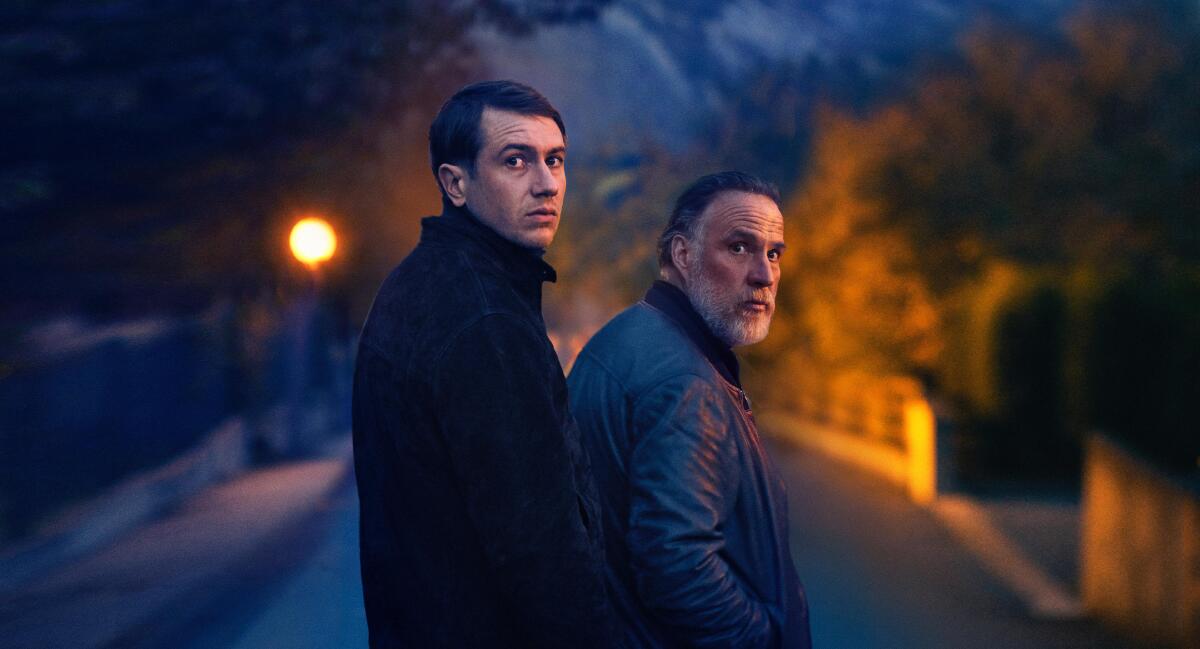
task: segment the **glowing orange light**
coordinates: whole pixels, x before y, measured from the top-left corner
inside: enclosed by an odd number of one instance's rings
[[[924,398],[906,401],[903,410],[909,466],[908,477],[908,487],[910,496],[916,503],[927,504],[937,498],[936,418],[928,402]]]
[[[314,217],[309,217],[301,220],[295,224],[290,233],[289,242],[293,255],[300,261],[312,267],[331,258],[337,246],[337,239],[333,229],[327,221]]]

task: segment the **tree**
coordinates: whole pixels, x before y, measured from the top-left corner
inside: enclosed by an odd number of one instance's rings
[[[957,398],[964,411],[996,439],[1021,430],[1046,430],[1068,440],[1096,422],[1101,412],[1083,405],[1095,391],[1088,369],[1098,351],[1084,344],[1096,322],[1095,302],[1122,276],[1155,283],[1170,277],[1195,277],[1200,213],[1196,201],[1200,179],[1200,37],[1194,28],[1195,9],[1183,5],[1159,4],[1125,9],[1086,5],[1065,22],[1057,38],[1042,41],[994,23],[980,23],[961,37],[961,56],[922,77],[908,95],[857,117],[828,106],[821,114],[808,170],[786,212],[796,246],[789,253],[780,318],[789,324],[787,337],[773,337],[771,349],[801,349],[799,371],[818,372],[848,368],[916,374]],[[981,356],[990,381],[965,382]],[[1020,361],[1035,350],[1050,362]],[[1089,288],[1070,279],[1079,276],[1095,277]],[[1192,299],[1195,291],[1179,289],[1180,299]],[[1030,393],[1031,380],[1045,387]]]

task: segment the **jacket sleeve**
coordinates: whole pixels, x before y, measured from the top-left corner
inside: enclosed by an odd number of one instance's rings
[[[737,497],[737,449],[731,434],[730,399],[709,382],[693,375],[667,381],[637,401],[634,412],[635,442],[629,464],[631,489],[628,540],[640,598],[673,632],[681,643],[690,647],[768,647],[776,643],[769,607],[754,596],[723,558],[724,538],[721,529]]]
[[[538,647],[608,647],[611,630],[603,579],[603,556],[589,544],[564,429],[554,402],[554,385],[548,378],[546,341],[529,325],[507,315],[489,315],[456,336],[442,356],[433,385],[442,420],[444,440],[472,522],[483,544],[492,574],[479,576],[481,581],[491,581],[519,618],[518,623]]]

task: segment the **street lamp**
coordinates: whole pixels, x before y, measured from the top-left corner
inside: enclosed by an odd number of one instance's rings
[[[287,415],[286,434],[280,445],[282,453],[302,453],[312,451],[323,439],[328,426],[319,422],[328,421],[333,398],[337,398],[331,356],[336,334],[331,330],[327,307],[321,293],[321,264],[331,258],[337,248],[337,237],[331,225],[321,217],[309,216],[296,221],[290,232],[289,245],[293,256],[308,268],[306,287],[294,297],[285,317],[286,335],[290,342],[285,375],[284,401]]]
[[[327,221],[316,217],[307,217],[297,222],[293,227],[290,234],[289,242],[293,255],[315,272],[319,264],[330,259],[337,247],[337,239],[333,229]]]

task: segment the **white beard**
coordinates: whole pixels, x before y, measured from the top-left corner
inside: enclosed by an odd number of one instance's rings
[[[696,266],[696,272],[691,281],[687,282],[685,291],[695,309],[716,336],[731,347],[754,344],[764,339],[768,333],[771,317],[770,312],[759,314],[749,314],[739,311],[738,306],[744,297],[723,295],[720,288],[709,282],[701,261]]]

